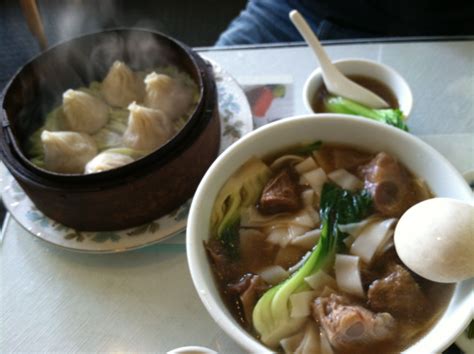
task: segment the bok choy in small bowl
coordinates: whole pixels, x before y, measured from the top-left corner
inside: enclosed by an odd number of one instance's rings
[[[303,90],[303,101],[309,113],[335,113],[360,116],[393,126],[408,131],[408,127],[406,121],[411,111],[413,103],[413,98],[410,87],[406,81],[399,73],[389,66],[374,61],[362,59],[344,59],[333,62],[335,66],[347,77],[358,84],[375,93],[389,104],[389,108],[375,109],[349,99],[335,95],[329,92],[323,82],[321,68],[314,69],[306,81]]]
[[[456,284],[433,283],[414,274],[400,261],[393,246],[393,230],[400,216],[413,204],[436,195],[470,201],[471,193],[467,184],[459,174],[440,154],[417,138],[393,127],[346,115],[325,114],[294,117],[265,126],[243,138],[217,159],[205,175],[193,199],[187,231],[187,247],[189,267],[197,291],[209,313],[226,332],[249,352],[265,351],[327,353],[392,352],[438,352],[453,342],[470,320],[472,279]]]

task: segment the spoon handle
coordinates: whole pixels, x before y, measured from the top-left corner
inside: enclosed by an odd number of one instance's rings
[[[297,10],[292,10],[289,15],[291,20],[314,53],[321,67],[321,71],[324,83],[330,93],[342,96],[373,108],[389,108],[388,104],[383,99],[372,92],[349,79],[340,72],[330,59],[314,33],[306,21]]]
[[[339,75],[340,73],[335,68],[330,59],[327,55],[320,42],[306,21],[302,16],[297,10],[292,10],[289,15],[291,20],[302,36],[311,48],[313,49],[317,59],[322,67],[323,76],[325,72],[326,73],[331,75]]]

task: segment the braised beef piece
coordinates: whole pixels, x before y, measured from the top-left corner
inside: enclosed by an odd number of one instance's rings
[[[249,272],[254,273],[263,268],[272,264],[278,246],[266,241],[266,235],[256,230],[248,229],[241,229],[239,233],[238,243],[238,248],[236,256],[231,256],[223,244],[217,238],[212,238],[206,243],[204,243],[207,253],[215,271],[220,280],[226,283],[230,283],[237,282],[240,278],[242,274]]]
[[[302,205],[298,183],[295,174],[290,168],[285,168],[274,177],[268,181],[263,190],[259,203],[259,211],[265,214],[274,214],[284,212],[290,212],[299,209]]]
[[[247,273],[242,276],[242,277],[238,282],[230,284],[227,285],[227,289],[229,294],[235,295],[239,295],[243,293],[250,285],[250,281],[254,275],[255,274]]]
[[[368,288],[374,281],[378,279],[382,276],[379,271],[366,264],[362,262],[359,265],[359,267],[361,278],[362,285],[364,290],[367,290]]]
[[[347,297],[333,294],[327,297],[319,297],[313,301],[312,312],[314,319],[319,322],[327,337],[332,347],[338,351],[346,353],[361,353],[370,351],[376,346],[385,343],[394,339],[396,335],[396,321],[389,313],[375,313],[359,305],[354,305],[354,299],[348,299]]]
[[[366,165],[360,167],[360,173],[365,182],[365,188],[371,192],[376,210],[386,216],[399,217],[411,206],[418,202],[418,193],[412,188],[413,184],[412,178],[409,173],[396,159],[384,152],[380,152]]]
[[[209,242],[204,244],[206,250],[210,261],[213,265],[214,272],[221,290],[225,295],[224,300],[233,313],[235,317],[243,326],[249,330],[251,329],[251,314],[257,300],[269,286],[263,280],[260,276],[249,273],[242,275],[246,267],[230,257],[229,257],[222,244],[217,239],[211,239]]]
[[[252,323],[252,312],[255,305],[258,299],[270,286],[258,275],[250,274],[245,274],[238,283],[228,285],[229,294],[239,295],[239,297],[245,320],[247,325],[250,327]]]
[[[368,291],[369,286],[376,280],[383,278],[389,274],[395,265],[403,264],[397,254],[394,245],[382,253],[376,255],[372,260],[370,264],[367,264],[363,262],[360,264],[360,268],[361,278],[364,290]]]
[[[399,264],[395,264],[390,267],[390,273],[383,278],[376,280],[369,286],[368,295],[368,303],[370,308],[375,311],[384,312],[388,312],[397,318],[417,318],[427,311],[427,300],[420,287],[410,272],[403,266]]]
[[[206,243],[204,245],[210,260],[213,265],[214,272],[222,282],[222,280],[235,279],[240,273],[240,268],[237,263],[232,260],[228,255],[223,246],[218,240],[212,238]]]

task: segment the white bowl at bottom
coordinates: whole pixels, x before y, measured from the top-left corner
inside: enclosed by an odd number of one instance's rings
[[[416,137],[390,126],[352,116],[332,114],[322,114],[287,118],[260,128],[241,139],[224,152],[211,166],[202,180],[193,199],[187,225],[187,253],[189,269],[196,289],[204,305],[217,324],[231,337],[244,348],[251,352],[269,352],[269,350],[240,326],[224,303],[219,293],[203,244],[209,237],[210,216],[214,201],[220,189],[233,172],[252,156],[262,157],[285,148],[318,140],[325,142],[345,144],[371,151],[384,151],[393,155],[417,176],[424,179],[435,195],[442,197],[450,197],[472,202],[472,192],[463,178],[447,160],[434,149]],[[457,284],[447,309],[440,319],[428,333],[405,352],[414,354],[439,352],[451,344],[467,325],[473,315],[474,293],[473,295],[474,278]]]

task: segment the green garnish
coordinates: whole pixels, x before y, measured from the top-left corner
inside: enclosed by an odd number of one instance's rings
[[[297,154],[308,154],[312,152],[320,149],[322,145],[322,141],[320,140],[318,140],[318,141],[295,148],[293,152],[292,150],[292,153]]]
[[[353,223],[359,221],[371,211],[372,199],[369,192],[364,189],[356,193],[341,188],[335,185],[336,184],[325,183],[322,190],[320,204],[320,208],[321,218],[324,220],[333,220],[334,223],[343,224]]]
[[[370,108],[348,99],[342,97],[328,96],[325,100],[325,107],[328,112],[357,115],[365,117],[384,123],[388,124],[408,132],[408,128],[405,122],[405,118],[400,110],[401,109],[374,109]]]

